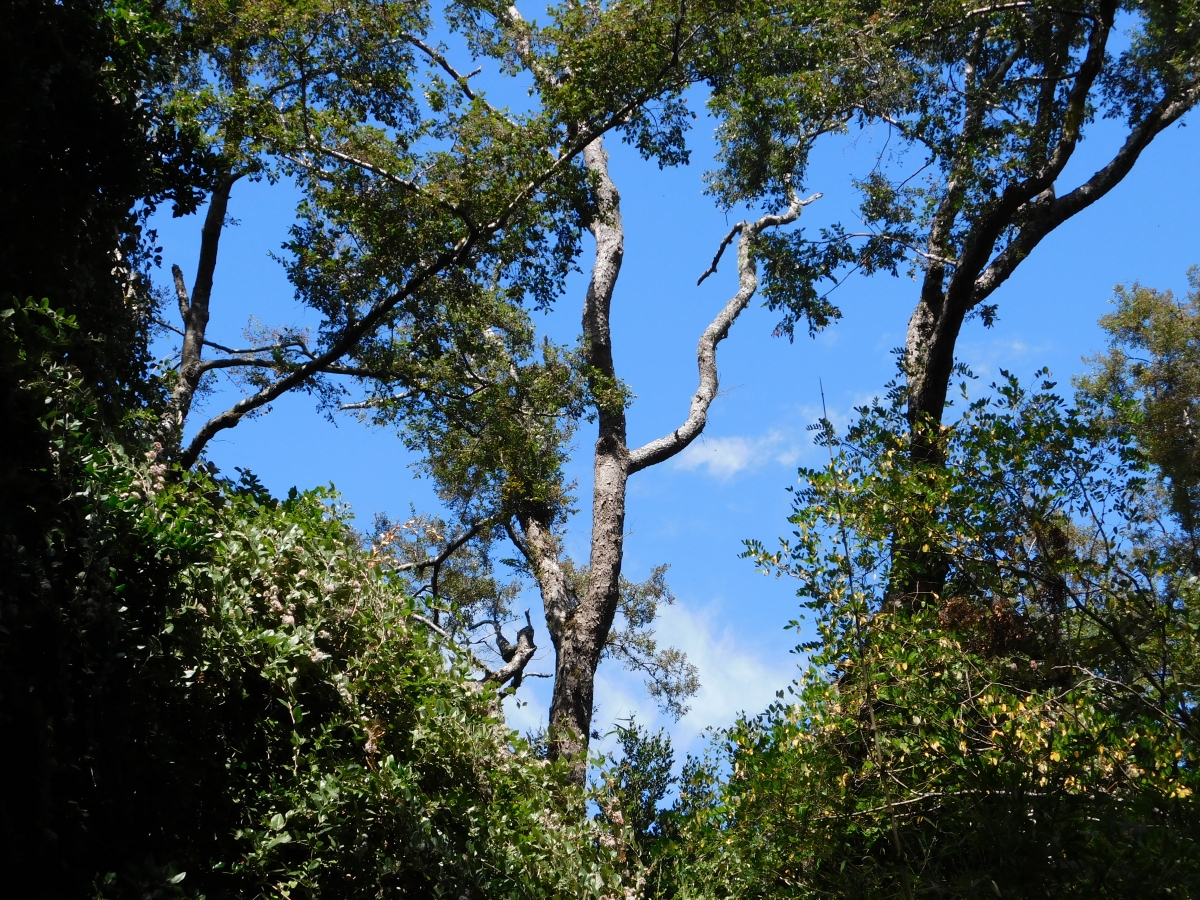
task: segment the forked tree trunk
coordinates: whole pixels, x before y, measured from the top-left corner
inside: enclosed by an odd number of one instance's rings
[[[685,420],[676,430],[631,452],[627,445],[625,408],[613,362],[609,312],[624,253],[619,194],[609,174],[606,154],[599,138],[586,148],[583,160],[596,181],[597,210],[589,227],[596,241],[597,253],[583,309],[584,357],[598,405],[598,434],[594,450],[594,474],[589,579],[582,597],[568,597],[558,544],[548,515],[526,510],[519,517],[530,562],[540,588],[556,656],[554,688],[549,717],[551,756],[571,761],[574,780],[584,783],[594,704],[594,679],[618,609],[623,550],[627,479],[633,474],[681,453],[703,430],[709,408],[718,391],[716,349],[758,288],[752,253],[753,240],[763,229],[793,222],[807,202],[795,197],[786,212],[738,224],[725,239],[707,275],[714,271],[724,248],[738,235],[739,289],[701,335],[697,350],[699,385]]]
[[[182,272],[178,266],[172,267],[180,315],[183,323],[183,337],[178,378],[169,400],[160,431],[160,440],[170,454],[175,455],[180,451],[185,423],[204,371],[202,365],[207,326],[210,318],[210,303],[220,239],[227,214],[232,187],[239,177],[228,172],[219,178],[212,194],[202,230],[196,278],[189,298]]]

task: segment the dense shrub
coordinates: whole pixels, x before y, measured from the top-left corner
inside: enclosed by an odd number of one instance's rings
[[[378,896],[583,897],[597,894],[615,878],[611,853],[599,845],[560,769],[540,759],[505,727],[492,688],[478,684],[462,651],[433,640],[382,558],[365,549],[333,493],[317,490],[274,500],[246,473],[236,484],[204,472],[184,474],[159,463],[154,448],[133,456],[105,439],[76,373],[52,355],[13,354],[26,391],[49,400],[40,423],[52,503],[39,514],[44,527],[40,547],[8,546],[0,638],[0,706],[6,732],[4,814],[6,869],[40,896],[199,896],[374,897]],[[11,350],[17,323],[37,323],[49,335],[72,324],[45,306],[17,310],[5,320]]]
[[[686,847],[669,890],[690,897],[1184,897],[1200,892],[1197,730],[1194,717],[1200,625],[1192,542],[1179,528],[1153,468],[1125,434],[1058,399],[1049,383],[1030,393],[1010,379],[952,424],[929,434],[947,464],[916,461],[906,452],[911,433],[900,402],[870,406],[844,438],[822,425],[832,456],[826,469],[803,471],[791,520],[796,530],[776,553],[752,547],[759,562],[797,578],[815,627],[808,672],[788,700],[730,729],[707,777],[684,785]],[[944,565],[945,589],[916,602],[898,593],[913,547]]]

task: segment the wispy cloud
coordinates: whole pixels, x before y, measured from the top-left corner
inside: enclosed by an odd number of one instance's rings
[[[772,430],[767,435],[756,437],[730,436],[711,438],[702,437],[690,445],[677,459],[676,467],[685,470],[705,469],[710,476],[725,480],[744,470],[758,468],[769,464],[792,465],[800,459],[800,442],[788,433],[781,430]]]
[[[614,723],[632,718],[653,728],[665,726],[671,734],[678,753],[695,752],[702,748],[707,730],[729,727],[740,713],[757,714],[774,701],[777,692],[797,678],[796,658],[777,647],[766,653],[761,643],[719,625],[719,613],[713,608],[693,610],[682,603],[663,609],[655,630],[661,645],[671,645],[685,652],[690,662],[698,668],[701,685],[699,693],[690,701],[691,711],[677,724],[661,716],[637,675],[623,670],[611,660],[601,665],[596,684],[597,714],[595,725],[603,733]],[[597,743],[596,749],[603,752],[613,749],[611,739]]]
[[[1011,369],[1045,357],[1053,349],[1053,340],[1047,340],[1032,344],[1019,339],[992,338],[989,334],[972,341],[964,341],[959,353],[976,375],[986,384],[996,377],[1000,368]]]
[[[660,640],[684,651],[700,673],[701,689],[692,702],[692,710],[681,724],[683,731],[695,733],[710,727],[728,727],[740,712],[758,713],[774,700],[776,692],[790,683],[796,676],[796,658],[788,653],[764,652],[763,642],[741,635],[719,624],[715,610],[711,608],[691,610],[680,603],[663,610],[658,626]]]

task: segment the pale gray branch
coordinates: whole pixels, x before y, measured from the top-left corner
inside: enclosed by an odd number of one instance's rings
[[[738,249],[739,290],[705,330],[698,343],[697,354],[699,386],[691,401],[689,413],[683,424],[671,433],[646,444],[630,453],[630,474],[669,459],[687,447],[704,429],[709,408],[718,391],[718,375],[716,361],[716,349],[740,314],[747,306],[758,287],[757,269],[752,254],[754,239],[765,229],[792,223],[798,219],[803,208],[821,197],[820,192],[803,200],[793,191],[790,205],[783,213],[765,215],[754,222],[741,222]]]
[[[408,563],[397,566],[394,571],[418,571],[430,567],[440,567],[446,560],[471,539],[480,533],[486,523],[474,523],[462,534],[448,543],[445,547],[437,556],[424,561]]]
[[[191,304],[189,298],[182,271],[178,265],[172,265],[172,271],[181,319],[186,325],[189,317]],[[172,329],[182,336],[187,336],[184,331],[177,329]]]
[[[363,410],[378,407],[390,402],[396,402],[407,399],[413,396],[415,392],[411,391],[405,391],[386,397],[377,397],[358,402],[343,404],[339,406],[339,411]]]
[[[537,648],[533,641],[534,632],[532,626],[527,626],[519,631],[516,643],[511,652],[511,657],[500,670],[486,672],[483,681],[502,685],[511,680],[514,688],[519,685],[525,667],[532,658]]]

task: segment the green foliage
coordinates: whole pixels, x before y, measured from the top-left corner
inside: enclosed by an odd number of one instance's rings
[[[551,896],[589,894],[612,876],[602,855],[590,858],[578,854],[589,841],[553,768],[537,760],[507,731],[489,690],[471,680],[465,661],[433,644],[423,627],[407,616],[411,605],[382,574],[381,559],[359,549],[357,539],[321,492],[304,493],[279,503],[235,492],[209,521],[197,520],[194,508],[181,522],[179,498],[161,494],[144,527],[153,535],[201,527],[212,557],[180,574],[182,601],[164,630],[176,636],[168,648],[192,706],[219,715],[218,754],[235,791],[227,827],[235,853],[208,862],[214,892],[286,891],[292,896],[377,896],[380,890],[427,896]]]
[[[24,546],[9,529],[0,610],[0,707],[9,739],[3,745],[5,770],[17,774],[3,798],[4,860],[15,884],[39,896],[207,896],[376,897],[382,891],[418,896],[545,897],[597,895],[617,878],[613,854],[598,844],[559,768],[538,759],[505,728],[492,689],[475,681],[456,647],[438,644],[412,616],[414,605],[382,555],[364,548],[330,493],[306,491],[277,502],[247,473],[236,484],[168,469],[153,448],[135,459],[107,443],[80,375],[47,354],[30,358],[18,340],[32,330],[53,346],[71,323],[45,306],[23,308],[3,317],[6,354],[29,397],[42,402],[41,437],[55,513],[37,517],[42,545]]]
[[[611,825],[624,825],[634,844],[643,855],[648,854],[655,839],[664,835],[664,812],[660,807],[679,779],[672,773],[674,754],[670,738],[663,730],[653,734],[631,718],[627,724],[616,724],[616,734],[620,748],[620,756],[604,774],[606,792],[602,818]]]
[[[1110,427],[1129,431],[1148,458],[1168,478],[1171,506],[1186,531],[1195,534],[1200,503],[1200,448],[1194,425],[1200,415],[1200,270],[1194,269],[1188,274],[1194,289],[1180,302],[1168,291],[1162,292],[1136,284],[1131,288],[1118,287],[1114,301],[1118,309],[1099,320],[1110,337],[1110,350],[1092,359],[1093,370],[1077,382],[1083,394],[1103,408]]]
[[[673,647],[660,648],[653,627],[659,616],[659,604],[674,605],[675,598],[665,581],[668,565],[660,565],[652,569],[650,577],[641,583],[622,576],[619,583],[618,619],[605,642],[604,655],[619,659],[627,669],[644,675],[647,690],[663,712],[678,721],[691,709],[687,702],[698,692],[700,685],[697,668],[687,661],[686,654]],[[624,741],[627,730],[618,729]]]
[[[500,626],[512,617],[512,603],[519,594],[521,586],[517,580],[502,581],[497,575],[492,557],[490,535],[466,542],[439,565],[435,583],[430,560],[437,558],[452,537],[449,524],[438,518],[414,514],[404,523],[393,523],[384,516],[376,516],[372,548],[391,570],[387,577],[402,579],[403,590],[414,600],[419,599],[425,614],[462,645],[471,642],[474,629],[485,624]]]
[[[1162,2],[1090,2],[1068,9],[1048,4],[986,5],[957,2],[764,0],[736,7],[743,24],[714,35],[712,108],[719,118],[720,168],[710,175],[711,190],[726,206],[766,199],[782,204],[794,184],[806,182],[812,149],[823,135],[867,127],[885,132],[888,140],[859,182],[861,229],[850,231],[839,225],[775,242],[763,286],[768,305],[782,313],[778,332],[791,336],[799,323],[820,329],[836,313],[815,285],[826,279],[835,283],[853,271],[923,274],[926,294],[947,292],[948,304],[992,322],[996,307],[981,303],[1048,233],[1119,182],[1154,135],[1197,104],[1200,68],[1200,17],[1194,0]],[[1070,191],[1062,176],[1074,152],[1098,116],[1122,121],[1129,139],[1111,168],[1095,175],[1085,191]]]
[[[820,436],[831,448],[830,466],[804,472],[793,515],[794,535],[775,553],[751,546],[759,562],[798,578],[816,629],[810,668],[791,699],[725,734],[727,777],[687,819],[688,845],[673,888],[685,896],[1189,896],[1198,889],[1195,689],[1200,682],[1196,585],[1184,562],[1189,554],[1130,461],[1129,445],[1054,396],[1050,382],[1029,393],[1010,378],[951,425],[927,437],[944,450],[945,467],[912,461],[902,394],[868,408],[844,439],[823,422]],[[943,595],[915,608],[890,594],[902,559],[891,548],[916,544],[948,561]]]

